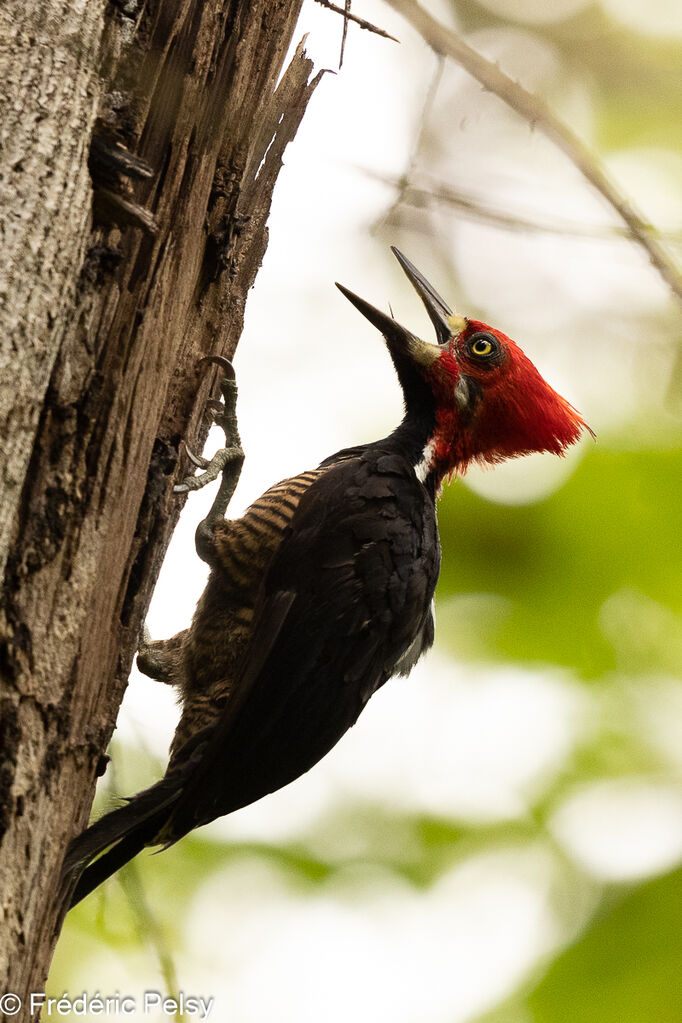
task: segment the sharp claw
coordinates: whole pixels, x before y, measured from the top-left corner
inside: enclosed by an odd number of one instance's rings
[[[199,366],[208,363],[214,364],[220,366],[224,371],[227,378],[231,380],[235,380],[235,371],[232,363],[227,357],[215,355],[212,355],[201,358],[197,364]]]
[[[198,468],[204,469],[209,465],[209,460],[201,456],[194,454],[185,442],[185,447],[186,453],[190,461]]]
[[[239,476],[244,456],[240,446],[235,409],[237,390],[234,368],[230,360],[223,356],[211,355],[199,360],[198,365],[211,364],[218,365],[223,371],[224,375],[221,385],[224,402],[213,398],[208,400],[205,407],[217,425],[221,427],[226,437],[226,447],[219,450],[210,461],[202,456],[197,455],[185,444],[187,455],[191,463],[203,472],[194,476],[187,476],[172,488],[175,494],[185,494],[200,489],[222,475],[220,488],[206,522],[223,517]],[[230,465],[230,471],[226,472]]]

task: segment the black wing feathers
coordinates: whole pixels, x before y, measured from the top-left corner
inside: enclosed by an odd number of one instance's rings
[[[78,889],[84,894],[146,844],[172,843],[197,826],[238,809],[291,782],[317,763],[354,723],[370,696],[397,670],[406,672],[434,637],[430,606],[438,574],[440,555],[433,500],[417,480],[410,463],[398,454],[372,446],[345,452],[303,494],[264,579],[255,612],[253,633],[235,689],[219,722],[179,754],[182,763],[157,784],[93,826],[73,845],[70,864],[82,865],[113,842],[121,843],[89,868]]]
[[[247,656],[239,714],[226,714],[179,803],[173,808],[169,831],[177,838],[199,824],[242,807],[294,780],[320,760],[355,721],[371,694],[391,676],[396,664],[418,637],[423,639],[419,653],[433,640],[429,609],[439,568],[439,550],[433,505],[404,459],[386,454],[375,461],[366,456],[334,465],[302,498],[291,525],[291,533],[280,548],[268,573],[251,647],[253,654],[266,650],[256,674],[252,672],[252,653]],[[272,640],[272,605],[283,592],[291,595],[285,619]]]

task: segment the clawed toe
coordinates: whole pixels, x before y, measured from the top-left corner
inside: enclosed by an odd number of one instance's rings
[[[196,455],[185,442],[185,448],[187,456],[192,464],[196,467],[205,470],[209,467],[210,461],[202,456]],[[174,493],[187,493],[192,490],[197,488],[197,484],[192,482],[200,477],[187,476],[180,484],[175,485],[173,489]]]
[[[184,494],[200,489],[221,475],[221,481],[218,493],[206,518],[200,525],[197,536],[203,527],[211,536],[213,524],[223,517],[238,481],[244,457],[239,436],[236,414],[237,388],[234,369],[230,360],[222,356],[211,355],[200,359],[198,365],[217,364],[225,373],[220,385],[223,401],[208,399],[206,406],[216,424],[223,430],[227,444],[209,460],[195,454],[185,445],[190,462],[202,472],[194,476],[187,476],[173,488],[175,494]],[[210,564],[213,556],[211,545],[198,540],[197,549],[199,556]]]
[[[200,489],[216,479],[230,465],[237,467],[237,479],[244,456],[240,446],[230,446],[218,450],[211,460],[201,459],[200,467],[205,471],[196,476],[188,476],[181,483],[174,486],[174,493],[185,493]]]
[[[185,444],[186,453],[189,459],[197,468],[206,469],[209,464],[209,460],[192,452],[192,450]]]
[[[197,366],[201,366],[207,363],[218,365],[224,370],[225,378],[231,380],[235,380],[235,373],[233,364],[226,356],[210,355],[202,358],[198,361]]]

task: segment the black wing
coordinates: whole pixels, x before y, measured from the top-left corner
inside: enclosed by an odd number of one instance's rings
[[[195,827],[251,803],[299,777],[322,758],[356,720],[370,696],[385,682],[408,649],[424,650],[431,642],[433,633],[430,607],[439,569],[440,554],[433,502],[416,478],[410,465],[401,456],[371,451],[332,467],[304,495],[264,581],[251,643],[239,684],[190,777],[183,780],[183,791],[158,839],[171,843]]]

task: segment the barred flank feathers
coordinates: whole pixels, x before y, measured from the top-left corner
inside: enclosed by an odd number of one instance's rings
[[[227,520],[217,543],[222,567],[236,585],[247,589],[253,582],[254,571],[260,579],[260,572],[265,569],[282,540],[303,495],[314,482],[328,470],[328,466],[308,471],[274,485],[252,504],[240,520]]]

